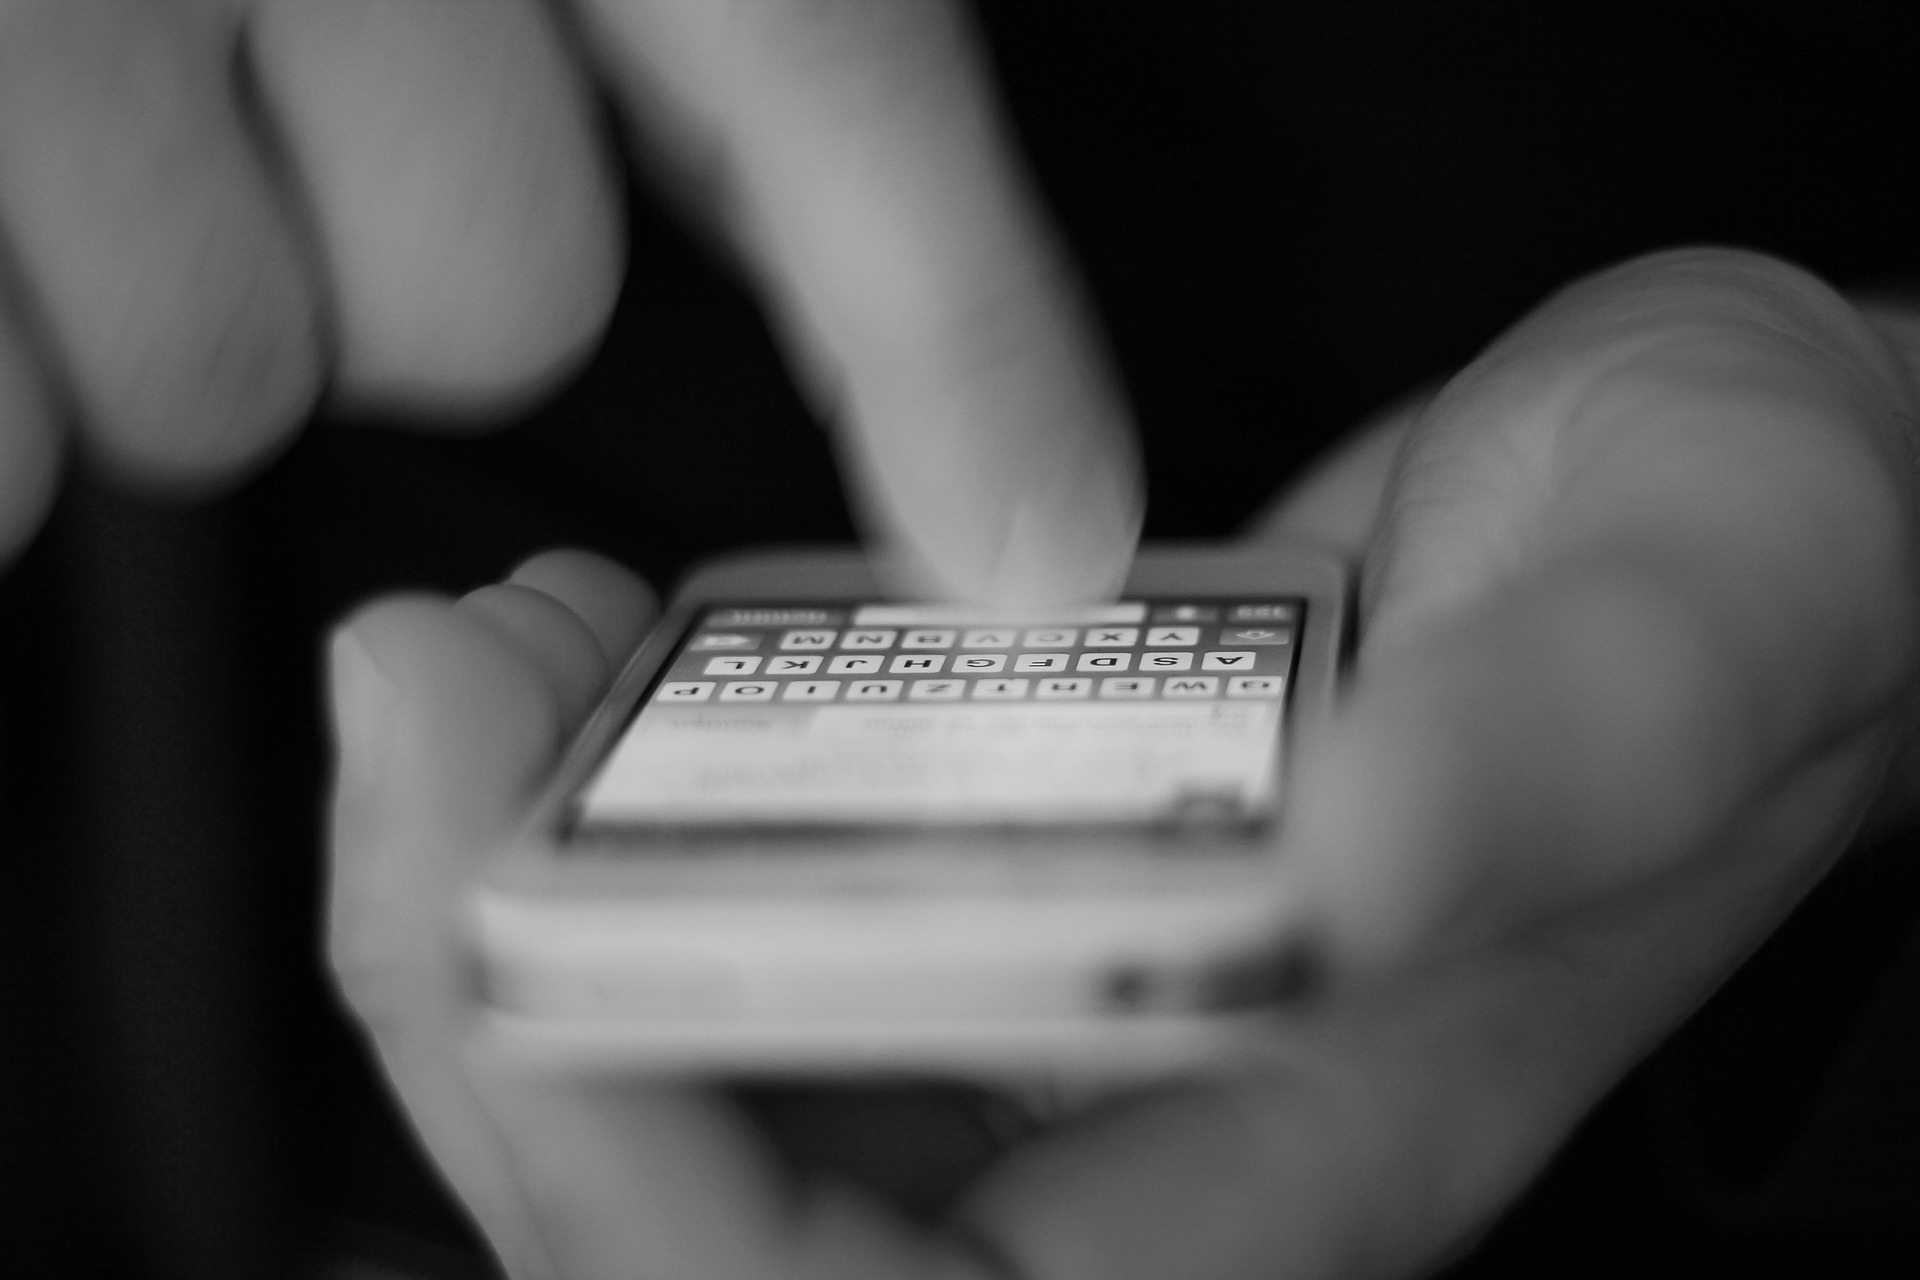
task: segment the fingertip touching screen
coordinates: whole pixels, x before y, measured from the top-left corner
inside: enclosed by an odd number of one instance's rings
[[[694,619],[573,805],[572,826],[581,829],[914,826],[1055,826],[1262,822],[1276,806],[1286,708],[1307,601],[1283,598],[1140,599],[1007,624],[936,606],[843,602],[710,604]]]

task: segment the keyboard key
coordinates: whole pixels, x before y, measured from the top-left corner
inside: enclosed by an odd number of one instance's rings
[[[952,630],[911,630],[904,633],[900,643],[901,648],[918,650],[951,648],[955,642],[956,632]]]
[[[829,674],[873,674],[881,671],[885,659],[872,655],[841,655],[833,657],[827,669]]]
[[[966,649],[997,649],[1004,650],[1016,647],[1017,631],[1001,629],[976,629],[966,632],[962,640],[962,647]]]
[[[1088,629],[1085,642],[1086,647],[1132,647],[1138,642],[1139,628],[1123,628],[1095,627]]]
[[[965,692],[966,684],[965,680],[947,679],[922,679],[914,681],[908,695],[911,700],[955,700],[961,698]]]
[[[858,650],[886,649],[892,647],[898,633],[896,630],[850,630],[845,633],[840,645],[841,649]]]
[[[727,683],[720,693],[719,700],[725,702],[759,702],[771,700],[778,685],[777,681],[736,681]]]
[[[1158,626],[1147,629],[1144,643],[1149,646],[1192,646],[1199,644],[1200,628],[1191,626]]]
[[[830,630],[789,630],[782,636],[779,647],[784,650],[814,650],[831,648],[837,632]]]
[[[984,674],[998,672],[1006,668],[1007,654],[961,654],[954,657],[952,668],[953,672],[966,672],[972,674]]]
[[[748,675],[757,672],[763,659],[757,656],[727,656],[708,659],[703,672],[710,675]]]
[[[1191,669],[1195,656],[1189,652],[1149,652],[1141,656],[1140,669],[1144,671],[1183,671]]]
[[[1129,652],[1085,652],[1080,654],[1076,666],[1076,670],[1112,673],[1127,670],[1134,655]]]
[[[1284,627],[1256,627],[1229,629],[1222,631],[1219,642],[1225,645],[1285,645],[1291,643],[1292,630]]]
[[[1022,641],[1022,647],[1029,649],[1057,649],[1073,646],[1078,633],[1077,629],[1048,628],[1027,630]]]
[[[1148,677],[1108,677],[1100,681],[1099,697],[1103,699],[1146,699],[1152,697],[1156,680]]]
[[[1186,676],[1182,677],[1169,677],[1164,681],[1162,692],[1164,698],[1172,699],[1181,698],[1202,699],[1216,697],[1220,678],[1211,676]]]
[[[1210,671],[1249,671],[1255,666],[1258,655],[1250,651],[1214,651],[1204,654],[1201,670]]]
[[[894,674],[902,673],[926,675],[942,671],[946,660],[945,655],[935,654],[926,654],[902,655],[893,658],[888,671]]]
[[[1276,676],[1237,676],[1228,678],[1226,694],[1231,698],[1276,698],[1282,695],[1285,680]]]
[[[712,681],[676,681],[663,683],[656,692],[654,701],[659,702],[686,702],[703,701],[709,698],[716,686]]]
[[[823,681],[796,681],[787,683],[782,692],[782,700],[791,701],[832,701],[841,687],[841,682],[830,680]]]
[[[889,701],[898,699],[904,683],[898,680],[870,680],[853,682],[848,685],[845,697],[845,701]]]
[[[803,656],[774,656],[769,659],[764,673],[770,676],[785,676],[808,675],[815,673],[823,660],[818,654]]]
[[[992,678],[974,681],[973,696],[976,700],[1018,700],[1025,698],[1030,683],[1028,679],[1016,678]]]
[[[1287,603],[1261,603],[1257,604],[1242,604],[1232,607],[1228,621],[1235,623],[1270,624],[1292,624],[1296,614],[1295,606]]]
[[[760,635],[747,633],[711,633],[698,636],[689,647],[691,651],[711,651],[715,650],[742,651],[758,648]]]
[[[1066,671],[1070,655],[1063,653],[1022,653],[1015,659],[1014,670],[1034,672],[1045,671]]]
[[[1038,680],[1034,697],[1045,700],[1083,699],[1090,696],[1093,684],[1092,679],[1081,677],[1058,677]]]

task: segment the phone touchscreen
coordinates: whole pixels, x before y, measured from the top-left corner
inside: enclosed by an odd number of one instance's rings
[[[856,602],[710,604],[693,620],[574,801],[569,823],[577,834],[638,828],[864,827],[1260,824],[1275,807],[1287,704],[1307,602],[1286,598],[1135,599],[1037,622],[1002,624],[938,607]]]

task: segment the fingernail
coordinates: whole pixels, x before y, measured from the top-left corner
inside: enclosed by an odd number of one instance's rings
[[[329,685],[335,745],[341,759],[369,760],[382,758],[397,720],[398,690],[363,640],[350,625],[335,631],[329,646]]]
[[[993,566],[983,592],[992,602],[1016,608],[1037,608],[1110,599],[1121,590],[1136,547],[1139,530],[1138,512],[1113,495],[1102,494],[1077,507],[1070,497],[1026,500],[1012,513],[998,564]]]

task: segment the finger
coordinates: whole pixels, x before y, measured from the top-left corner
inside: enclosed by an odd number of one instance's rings
[[[60,449],[51,405],[38,372],[5,312],[0,310],[0,565],[28,541],[53,501],[60,463]]]
[[[776,1244],[784,1234],[785,1203],[769,1172],[770,1161],[753,1146],[737,1120],[699,1090],[651,1083],[529,1075],[476,1054],[471,1075],[511,1146],[517,1181],[528,1190],[545,1249],[565,1280],[620,1280],[653,1275],[719,1280],[740,1276],[778,1275]]]
[[[376,396],[426,410],[487,408],[527,396],[579,360],[598,337],[620,283],[618,205],[605,159],[596,144],[587,97],[544,9],[532,0],[262,0],[252,23],[251,45],[260,80],[311,206],[326,259],[339,331],[339,380],[349,394]]]
[[[1405,437],[1431,397],[1423,394],[1393,406],[1360,426],[1302,476],[1285,487],[1248,524],[1245,537],[1254,542],[1309,541],[1358,559],[1372,539]]]
[[[1920,387],[1920,309],[1911,298],[1869,297],[1855,299],[1865,316],[1876,328],[1903,364],[1909,385]]]
[[[737,1277],[780,1277],[795,1280],[1002,1280],[962,1247],[913,1227],[876,1201],[835,1183],[792,1189],[775,1176],[776,1163],[729,1110],[705,1090],[629,1080],[562,1078],[518,1072],[506,1063],[475,1056],[473,1077],[512,1148],[518,1180],[531,1191],[547,1250],[566,1280],[622,1280],[655,1275],[683,1280],[733,1280]]]
[[[581,11],[609,48],[614,79],[631,106],[712,178],[727,223],[759,277],[790,348],[840,438],[872,526],[909,561],[919,590],[1017,605],[1094,597],[1117,588],[1137,538],[1142,501],[1125,414],[1088,327],[1084,306],[1010,156],[968,33],[950,7],[927,0],[710,5],[697,0],[582,0]]]
[[[92,442],[113,462],[157,476],[189,478],[212,475],[258,455],[288,434],[309,411],[320,380],[315,308],[298,243],[256,158],[229,90],[233,32],[206,7],[127,0],[18,0],[0,21],[0,229],[20,270],[32,317],[44,329]]]
[[[1385,528],[1369,566],[1367,636],[1341,726],[1298,762],[1287,839],[1307,893],[1327,911],[1330,934],[1370,963],[1495,934],[1657,873],[1698,848],[1806,756],[1870,729],[1903,679],[1913,635],[1907,467],[1898,428],[1908,394],[1881,344],[1835,296],[1802,273],[1746,255],[1691,254],[1647,260],[1574,288],[1515,330],[1438,397],[1403,454]]]
[[[1536,1177],[1581,1115],[1773,928],[1806,889],[1806,844],[1835,846],[1829,814],[1857,791],[1860,760],[1842,753],[1820,765],[1768,803],[1727,842],[1744,856],[1695,863],[1656,891],[1620,901],[1547,939],[1527,939],[1425,965],[1394,985],[1353,992],[1277,1031],[1270,1061],[1213,1084],[1184,1086],[1090,1118],[1016,1154],[965,1205],[964,1220],[1034,1280],[1232,1280],[1249,1276],[1287,1276],[1294,1280],[1425,1275],[1471,1240]]]
[[[562,550],[539,554],[516,567],[508,582],[482,587],[462,598],[459,607],[480,614],[524,649],[546,675],[559,701],[563,723],[570,728],[579,724],[604,694],[614,674],[638,642],[655,611],[653,595],[639,578],[613,562],[586,552]]]
[[[573,550],[557,550],[539,553],[517,565],[508,578],[512,583],[540,590],[566,606],[590,628],[611,670],[618,671],[639,643],[658,610],[657,600],[643,580],[615,562],[590,553]]]
[[[551,682],[532,655],[476,612],[428,598],[402,598],[362,609],[334,638],[331,656],[335,735],[339,760],[333,804],[329,898],[329,958],[342,993],[373,1039],[390,1082],[433,1160],[517,1275],[549,1275],[534,1223],[513,1175],[509,1153],[459,1064],[472,1015],[461,918],[467,880],[513,825],[561,740],[562,714]]]
[[[554,598],[533,588],[505,582],[480,588],[462,598],[459,607],[484,616],[500,632],[524,648],[548,680],[558,700],[562,724],[569,728],[577,726],[604,693],[612,672],[594,634],[578,616]]]
[[[938,1255],[883,1215],[814,1211],[796,1216],[766,1154],[717,1100],[690,1086],[540,1073],[469,1034],[473,1013],[459,915],[474,868],[497,848],[550,765],[565,720],[553,673],[578,661],[587,628],[555,599],[519,585],[456,604],[418,598],[387,601],[360,612],[336,637],[333,661],[340,775],[335,807],[331,949],[341,987],[375,1039],[383,1065],[425,1145],[516,1275],[580,1279],[660,1274],[689,1278],[787,1274],[790,1263],[839,1280],[899,1280],[922,1273],[893,1265],[903,1257],[938,1264]],[[605,563],[577,554],[539,558],[528,575],[606,581]],[[924,1271],[961,1280],[962,1272]]]

